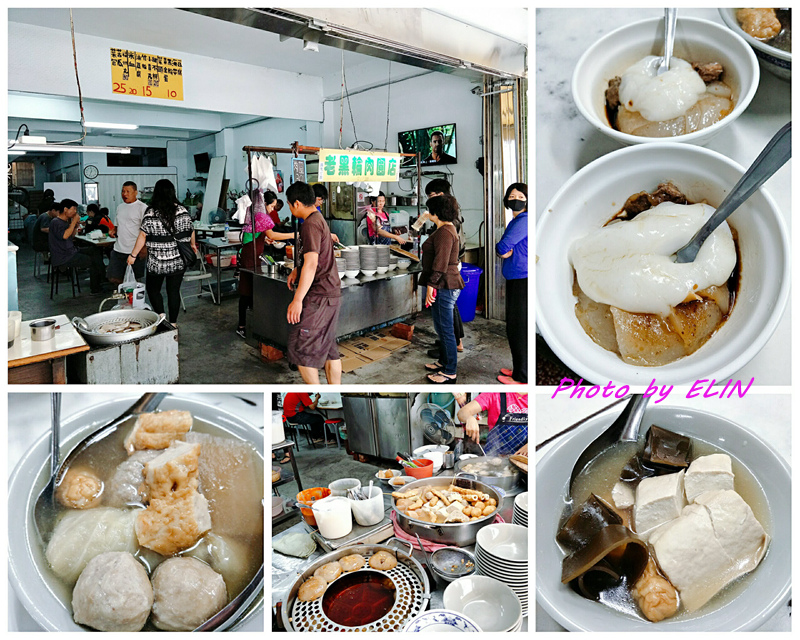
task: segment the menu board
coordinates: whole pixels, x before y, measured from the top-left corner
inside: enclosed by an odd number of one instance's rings
[[[125,49],[111,48],[112,92],[116,94],[133,95],[146,98],[157,98],[183,101],[183,91],[182,60],[163,56],[133,51]]]
[[[319,154],[319,166],[318,181],[323,182],[334,182],[338,181],[351,182],[395,182],[399,180],[399,169],[402,156],[399,154],[364,152],[345,150],[320,149]]]

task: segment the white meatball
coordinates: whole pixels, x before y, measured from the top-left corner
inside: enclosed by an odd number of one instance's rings
[[[121,508],[134,504],[138,505],[143,504],[144,492],[143,484],[144,480],[143,472],[144,464],[159,456],[161,451],[148,451],[135,452],[128,459],[117,466],[113,476],[107,485],[104,497],[106,505]]]
[[[153,602],[153,590],[144,567],[128,552],[106,552],[94,557],[83,570],[74,588],[72,600],[73,616],[76,623],[83,624],[101,631],[140,631],[147,621]]]
[[[152,581],[154,590],[153,623],[157,628],[168,631],[191,631],[220,611],[227,603],[227,593],[223,578],[206,564],[196,559],[188,557],[179,557],[169,559],[160,564],[154,573]]]

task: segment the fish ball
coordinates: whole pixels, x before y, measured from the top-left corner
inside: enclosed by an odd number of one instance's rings
[[[102,480],[90,469],[85,467],[69,468],[56,489],[56,499],[63,506],[74,509],[89,509],[100,505],[104,486]]]
[[[75,586],[72,599],[73,616],[76,623],[86,625],[101,631],[140,631],[146,622],[153,604],[153,590],[144,567],[128,552],[106,552],[94,557],[82,572]]]
[[[191,631],[220,611],[227,603],[226,587],[222,576],[201,561],[188,557],[179,557],[166,560],[157,567],[152,580],[154,595],[152,622],[157,628],[168,631]]]

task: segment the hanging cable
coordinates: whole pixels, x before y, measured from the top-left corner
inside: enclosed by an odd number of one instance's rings
[[[344,49],[342,49],[342,76],[341,87],[340,110],[340,119],[339,142],[339,148],[343,149],[342,145],[343,125],[343,117],[344,95],[345,88],[344,63]]]
[[[389,130],[391,95],[391,59],[389,62],[389,74],[387,88],[387,108],[386,131],[384,147],[384,150],[388,152],[388,138]]]
[[[77,58],[74,27],[72,8],[70,11],[70,25],[74,67],[75,71],[78,94],[80,113],[80,120],[82,135],[79,139],[68,141],[52,143],[64,145],[83,142],[86,137],[86,131],[81,87],[78,72]]]
[[[354,139],[358,141],[358,136],[356,130],[356,128],[351,105],[349,91],[347,87],[346,75],[344,63],[344,49],[343,51],[343,58],[342,73],[344,88],[344,90],[347,95],[347,101],[352,124],[353,128]]]

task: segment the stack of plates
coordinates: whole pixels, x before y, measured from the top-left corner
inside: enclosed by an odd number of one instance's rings
[[[483,527],[477,534],[475,551],[477,574],[492,577],[509,586],[519,598],[523,616],[528,616],[528,528],[516,524],[498,523]]]
[[[359,245],[360,263],[360,269],[363,274],[367,276],[371,276],[375,274],[377,270],[378,264],[377,247],[374,245]]]
[[[396,269],[398,265],[398,257],[392,254],[390,254],[389,270],[391,271]]]
[[[377,269],[378,273],[383,274],[389,270],[391,255],[390,245],[376,245],[375,247],[377,255]]]
[[[349,278],[354,278],[358,275],[360,268],[360,258],[358,250],[348,249],[350,250],[342,250],[340,259],[344,259],[345,263],[345,275]]]
[[[516,496],[513,507],[512,523],[528,528],[528,492],[523,492]]]
[[[341,278],[344,275],[347,269],[346,260],[343,258],[335,258],[338,273]]]

